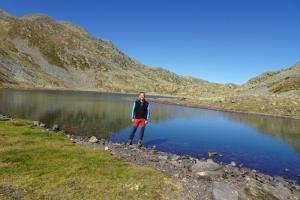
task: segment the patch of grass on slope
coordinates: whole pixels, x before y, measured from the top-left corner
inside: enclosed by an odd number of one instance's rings
[[[153,169],[127,163],[113,156],[107,151],[80,146],[71,142],[69,139],[62,134],[44,130],[38,127],[32,127],[30,122],[22,120],[14,121],[0,121],[0,199],[77,199],[164,199],[168,198],[173,199],[181,199],[180,194],[181,186],[161,172]]]
[[[296,77],[288,77],[286,78],[274,85],[268,87],[271,87],[270,91],[274,93],[279,93],[286,92],[292,90],[296,90],[300,89],[300,76]]]

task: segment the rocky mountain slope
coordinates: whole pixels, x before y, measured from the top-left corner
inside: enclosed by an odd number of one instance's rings
[[[4,11],[0,11],[0,87],[41,88],[87,90],[117,92],[132,92],[145,91],[150,94],[168,95],[181,97],[172,101],[171,103],[237,111],[269,114],[274,115],[300,117],[300,62],[289,68],[273,72],[267,72],[250,80],[243,85],[211,83],[207,81],[191,77],[181,76],[162,68],[149,67],[142,64],[119,51],[111,42],[95,38],[82,28],[67,22],[60,22],[42,14],[33,14],[22,17],[16,17],[9,14]]]
[[[258,76],[251,79],[245,84],[241,88],[245,93],[250,94],[258,94],[262,95],[269,94],[269,95],[276,94],[281,94],[287,92],[293,93],[294,92],[298,92],[295,90],[300,90],[300,62],[289,68],[277,71],[263,73],[263,74]]]
[[[221,85],[190,77],[180,76],[172,72],[162,68],[156,68],[148,67],[125,55],[120,51],[110,42],[95,38],[83,29],[68,22],[58,22],[45,15],[39,14],[28,15],[20,18],[15,17],[1,10],[0,15],[0,80],[2,84],[9,85],[17,85],[21,87],[66,88],[73,89],[124,92],[135,92],[143,90],[148,91],[154,94],[175,95],[183,95],[193,92],[213,96],[216,91],[222,93],[232,87],[231,85]]]

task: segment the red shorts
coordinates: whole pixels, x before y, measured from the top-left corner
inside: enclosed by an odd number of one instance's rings
[[[134,119],[134,123],[133,121],[134,125],[135,126],[137,127],[140,123],[141,128],[142,127],[145,127],[146,123],[144,122],[147,121],[143,118],[139,118],[141,119]]]

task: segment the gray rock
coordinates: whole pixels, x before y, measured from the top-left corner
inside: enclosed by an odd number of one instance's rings
[[[213,199],[216,200],[238,200],[238,190],[233,186],[223,182],[215,182],[217,181],[213,182]]]
[[[231,161],[230,165],[234,167],[237,166],[236,162],[232,161]]]
[[[166,155],[160,155],[159,154],[158,159],[163,160],[167,160],[168,158],[168,156]]]
[[[208,152],[208,158],[212,158],[217,155],[219,154],[216,152]]]
[[[10,119],[10,118],[4,115],[0,115],[0,120],[2,121],[6,121]]]
[[[171,164],[175,166],[175,167],[182,168],[184,167],[182,163],[175,160],[171,160],[170,163]]]
[[[192,171],[195,172],[213,171],[214,171],[222,168],[223,167],[219,164],[210,159],[209,159],[206,161],[197,160],[196,164],[194,164],[191,168]]]
[[[248,199],[277,199],[281,200],[294,199],[299,199],[300,196],[296,194],[292,194],[290,189],[285,186],[284,187],[284,183],[278,182],[273,186],[273,185],[262,183],[257,181],[257,180],[250,178],[244,186],[243,190],[240,192],[244,191],[241,194],[241,196],[245,196],[247,200]],[[294,198],[291,197],[293,196]]]
[[[52,128],[52,131],[59,131],[60,129],[58,124],[54,124]]]
[[[45,127],[47,126],[43,123],[40,123],[39,126],[44,128]]]
[[[35,126],[39,126],[39,123],[41,122],[37,121],[33,121],[33,125]]]
[[[180,159],[180,156],[173,154],[175,155],[172,155],[171,159],[172,161],[176,161]]]
[[[213,171],[203,171],[195,173],[197,174],[197,176],[202,177],[222,177],[224,173],[222,170],[217,170]]]
[[[99,140],[94,136],[92,136],[90,137],[88,142],[93,143],[97,143]]]

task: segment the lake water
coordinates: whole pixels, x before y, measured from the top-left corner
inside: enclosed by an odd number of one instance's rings
[[[216,111],[155,103],[151,103],[151,117],[149,125],[145,128],[144,145],[149,146],[155,145],[158,150],[191,155],[199,158],[207,157],[207,151],[217,151],[223,155],[214,159],[226,163],[233,161],[239,164],[273,175],[279,175],[300,182],[300,121],[294,120]],[[0,93],[0,112],[15,117],[41,121],[51,126],[55,123],[59,124],[62,128],[78,135],[105,137],[117,142],[126,143],[132,125],[130,117],[132,104],[137,96],[129,95],[88,92],[11,90],[3,89]],[[284,172],[285,167],[290,171]],[[136,134],[136,139],[139,133],[139,129]]]

